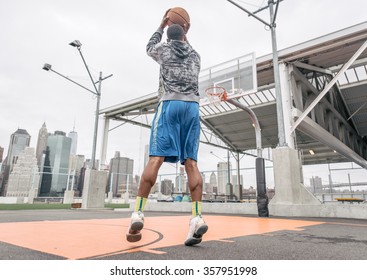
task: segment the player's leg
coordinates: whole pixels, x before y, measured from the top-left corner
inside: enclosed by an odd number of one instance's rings
[[[156,181],[158,172],[164,160],[164,157],[150,157],[148,162],[143,172],[139,185],[138,194],[135,205],[134,212],[132,213],[130,223],[126,237],[129,242],[136,242],[140,240],[142,236],[140,231],[141,231],[144,225],[144,215],[143,213],[146,202],[151,189],[154,185]]]
[[[202,240],[202,236],[207,232],[208,228],[201,215],[202,193],[203,182],[201,174],[198,169],[196,161],[189,158],[185,162],[185,167],[188,178],[189,187],[191,195],[192,201],[192,216],[190,220],[190,224],[189,231],[185,244],[187,246],[191,246],[200,243]]]
[[[155,155],[150,157],[141,177],[139,185],[138,194],[135,205],[134,212],[132,213],[130,223],[126,237],[129,242],[136,242],[140,240],[142,236],[140,232],[144,225],[144,217],[143,213],[146,202],[150,191],[156,180],[158,171],[163,162],[164,157],[160,157],[156,156],[157,152],[160,148],[159,135],[160,130],[157,128],[162,126],[162,117],[163,103],[160,103],[157,108],[153,121],[153,125],[151,130],[150,139],[150,146],[149,155]]]
[[[164,161],[164,157],[152,156],[149,159],[147,164],[142,174],[140,181],[138,192],[138,196],[147,198],[149,194],[151,189],[154,185],[156,181],[158,172],[161,166]]]
[[[188,158],[187,160],[186,158],[184,165],[185,165],[185,169],[188,177],[188,182],[191,195],[192,201],[201,201],[202,199],[202,194],[203,182],[201,173],[199,171],[196,161],[190,158]]]
[[[197,158],[200,133],[200,119],[198,107],[198,104],[191,102],[187,102],[186,114],[187,118],[183,122],[183,128],[181,131],[181,143],[184,143],[181,154],[181,162],[184,162],[185,168],[188,178],[188,182],[192,200],[192,216],[190,222],[189,232],[184,245],[191,246],[200,243],[203,235],[208,229],[208,228],[201,216],[201,210],[203,186],[202,176],[197,165]]]

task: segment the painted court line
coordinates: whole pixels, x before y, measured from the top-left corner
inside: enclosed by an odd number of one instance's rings
[[[187,235],[189,224],[189,216],[158,216],[156,217],[146,217],[143,232],[143,237],[141,241],[134,243],[126,242],[125,234],[131,218],[117,219],[104,219],[82,220],[22,222],[12,223],[0,223],[0,241],[22,247],[63,257],[67,259],[76,259],[91,258],[101,256],[109,256],[123,253],[144,252],[159,254],[165,253],[163,247],[182,245]],[[229,216],[210,216],[204,218],[209,227],[208,231],[205,235],[201,246],[205,246],[205,241],[223,241],[227,243],[226,239],[250,235],[268,234],[277,231],[286,230],[299,231],[304,227],[324,224],[324,222],[265,218],[256,218]]]

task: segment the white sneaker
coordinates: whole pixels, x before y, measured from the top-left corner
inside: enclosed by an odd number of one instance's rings
[[[186,240],[184,244],[187,246],[192,246],[198,244],[202,241],[202,236],[207,232],[208,228],[208,227],[200,215],[193,218],[191,218],[190,223],[189,232]]]
[[[142,235],[140,231],[141,231],[144,225],[144,215],[143,213],[139,211],[140,212],[133,212],[131,216],[131,219],[128,231],[126,234],[126,238],[128,242],[136,242],[142,239]]]

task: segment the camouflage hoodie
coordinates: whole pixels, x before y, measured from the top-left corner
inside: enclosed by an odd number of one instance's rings
[[[181,41],[173,40],[167,43],[160,43],[163,35],[163,29],[158,29],[151,37],[147,45],[147,54],[160,64],[159,86],[158,95],[160,101],[169,100],[178,100],[199,102],[199,96],[198,83],[200,68],[200,56],[192,47],[189,43]]]

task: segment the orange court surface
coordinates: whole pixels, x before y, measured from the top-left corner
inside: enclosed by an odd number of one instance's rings
[[[277,217],[261,218],[253,216],[235,215],[204,215],[205,220],[209,227],[208,232],[204,235],[202,243],[193,247],[187,247],[183,245],[188,229],[190,215],[179,213],[168,213],[146,212],[142,240],[135,243],[126,242],[125,235],[130,219],[130,212],[85,210],[63,210],[43,211],[29,210],[27,211],[0,211],[0,259],[121,259],[283,259],[367,259],[367,222],[360,220],[334,219],[293,219]],[[8,214],[7,219],[4,215]]]

